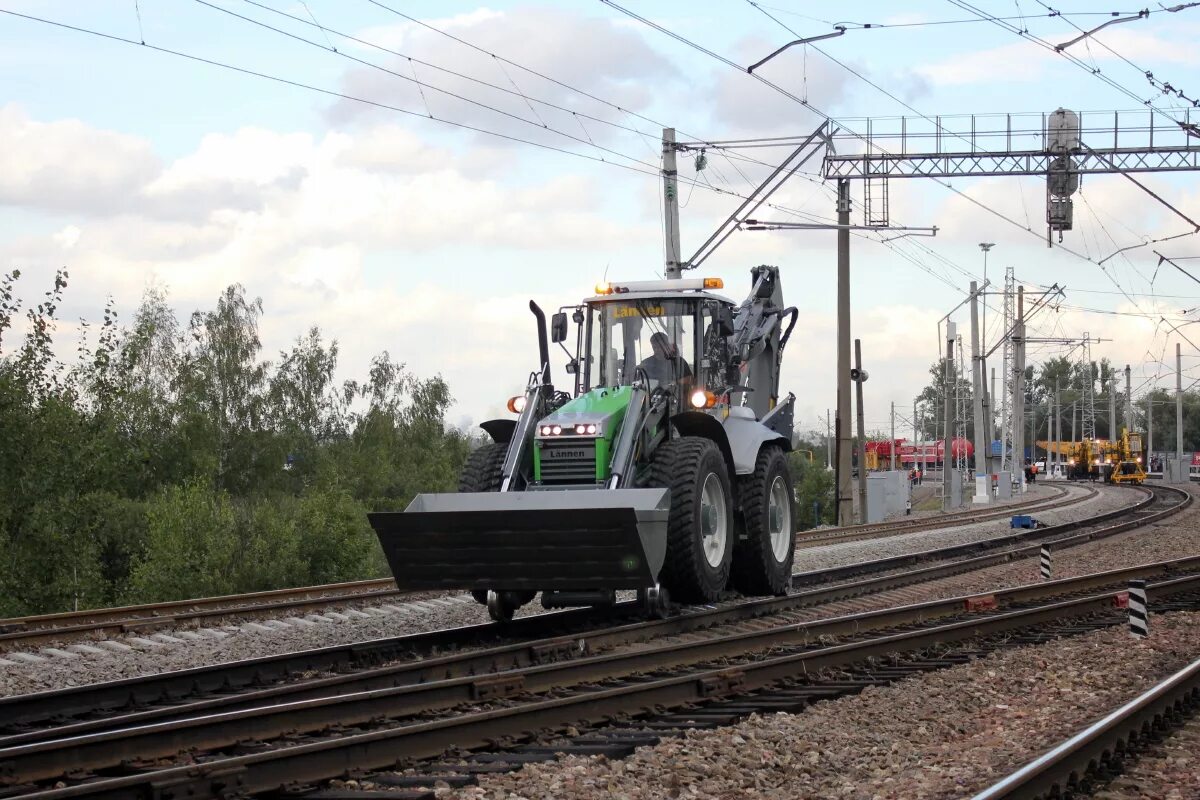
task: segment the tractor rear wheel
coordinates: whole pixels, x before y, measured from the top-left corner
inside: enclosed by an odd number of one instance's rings
[[[794,490],[786,456],[779,447],[766,447],[759,454],[753,474],[739,480],[742,528],[734,549],[732,572],[732,586],[745,595],[780,595],[785,593],[790,585],[794,554],[794,531],[795,509]]]
[[[696,437],[681,437],[660,445],[653,456],[649,486],[669,489],[671,501],[668,524],[667,550],[660,581],[674,599],[686,603],[703,603],[717,600],[728,581],[733,549],[733,507],[729,476],[724,458],[715,444],[709,440]]]
[[[498,492],[502,481],[502,471],[509,443],[494,442],[478,447],[468,455],[459,479],[458,493]],[[478,603],[487,605],[487,590],[472,590],[471,595]]]
[[[459,477],[458,493],[491,492],[498,492],[501,486],[503,465],[508,449],[508,443],[495,442],[480,446],[469,454]]]

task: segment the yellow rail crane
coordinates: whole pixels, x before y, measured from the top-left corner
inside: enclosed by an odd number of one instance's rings
[[[1141,485],[1147,477],[1143,467],[1143,459],[1141,455],[1141,438],[1139,434],[1130,434],[1128,429],[1124,429],[1120,440],[1109,447],[1110,468],[1107,472],[1106,481],[1116,484],[1124,484]]]

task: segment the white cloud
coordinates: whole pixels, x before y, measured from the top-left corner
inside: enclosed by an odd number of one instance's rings
[[[17,105],[0,106],[0,205],[13,205],[62,211],[89,210],[107,206],[119,205],[162,168],[148,141],[124,134],[94,129],[77,120],[62,120],[46,123],[33,120]]]
[[[70,250],[77,244],[83,231],[75,225],[68,225],[52,236],[54,241],[58,243],[63,250]]]

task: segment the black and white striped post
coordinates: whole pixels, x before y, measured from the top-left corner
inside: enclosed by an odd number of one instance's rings
[[[1040,575],[1043,580],[1049,580],[1052,573],[1050,547],[1044,544],[1040,549]]]
[[[1129,584],[1128,597],[1129,626],[1131,634],[1138,638],[1144,638],[1148,636],[1148,622],[1146,584],[1146,580],[1131,580]]]

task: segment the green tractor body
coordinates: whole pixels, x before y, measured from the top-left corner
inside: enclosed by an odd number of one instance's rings
[[[400,589],[466,589],[487,606],[494,619],[504,620],[540,592],[545,607],[612,604],[617,590],[637,589],[650,611],[663,612],[667,594],[688,602],[712,602],[729,586],[749,594],[787,591],[793,555],[794,492],[783,454],[791,448],[793,395],[778,397],[778,376],[783,347],[797,319],[796,309],[783,307],[777,267],[755,267],[751,296],[739,306],[709,291],[713,278],[620,284],[554,315],[550,336],[556,345],[569,340],[568,310],[575,323],[574,354],[567,350],[571,392],[552,385],[544,313],[530,302],[539,323],[539,370],[531,375],[524,398],[514,398],[517,420],[492,420],[481,425],[493,440],[470,455],[456,493],[418,495],[404,512],[372,513],[370,518]]]

